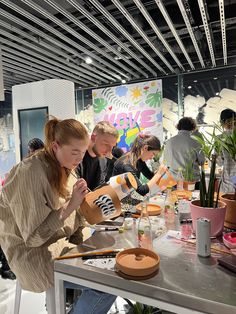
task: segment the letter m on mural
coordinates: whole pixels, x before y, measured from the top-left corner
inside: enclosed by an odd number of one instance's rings
[[[138,133],[152,134],[157,136],[162,141],[163,132],[162,119],[162,80],[154,80],[154,81],[132,84],[93,90],[92,94],[93,98],[94,117],[95,123],[106,120],[113,124],[119,132],[118,146],[122,148],[125,151],[129,150],[131,145]]]

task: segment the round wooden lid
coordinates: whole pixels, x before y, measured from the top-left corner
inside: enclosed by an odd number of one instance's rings
[[[147,208],[148,214],[149,216],[153,216],[160,215],[162,210],[160,206],[155,204],[147,204]],[[140,213],[141,213],[141,204],[138,204],[136,207],[137,212]]]
[[[160,257],[154,252],[150,250],[142,248],[130,248],[132,249],[127,249],[119,253],[116,257],[116,266],[117,270],[126,275],[131,276],[136,276],[140,277],[147,276],[154,273],[155,272],[159,269]]]

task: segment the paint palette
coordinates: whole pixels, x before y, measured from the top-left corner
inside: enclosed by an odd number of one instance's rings
[[[223,239],[224,244],[229,248],[232,249],[236,249],[236,232],[232,232],[224,234]]]

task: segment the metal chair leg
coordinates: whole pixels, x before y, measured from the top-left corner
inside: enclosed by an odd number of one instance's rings
[[[19,282],[17,279],[16,283],[15,296],[14,307],[13,314],[19,314],[20,310],[20,306],[21,298],[22,290]]]

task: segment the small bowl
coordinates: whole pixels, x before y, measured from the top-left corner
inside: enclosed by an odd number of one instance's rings
[[[149,216],[153,216],[160,215],[162,211],[162,210],[160,206],[155,204],[149,204],[148,202],[147,207],[148,214]],[[142,209],[141,208],[141,204],[138,204],[136,207],[138,213],[141,213]]]
[[[236,249],[236,232],[229,232],[231,233],[227,233],[223,235],[223,241],[226,246],[231,249]]]
[[[122,273],[126,275],[132,276],[143,277],[148,276],[152,274],[156,274],[157,270],[159,269],[160,257],[154,252],[150,250],[142,248],[130,248],[132,249],[127,249],[117,254],[116,259],[116,269]]]

